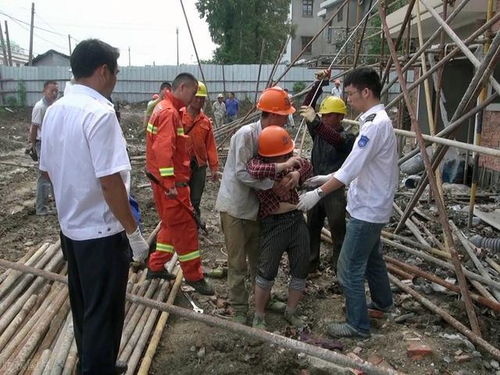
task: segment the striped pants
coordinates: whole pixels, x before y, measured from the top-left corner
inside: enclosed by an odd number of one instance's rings
[[[185,279],[189,281],[195,281],[203,279],[203,274],[201,264],[201,254],[199,249],[198,230],[196,223],[190,213],[176,200],[168,198],[162,189],[153,183],[152,186],[154,198],[158,214],[161,220],[161,228],[157,236],[156,251],[151,254],[149,260],[149,268],[153,271],[158,271],[162,270],[164,266],[172,257],[175,251],[178,255],[179,261],[184,274]],[[190,198],[190,192],[189,187],[177,187],[178,199],[192,209]]]

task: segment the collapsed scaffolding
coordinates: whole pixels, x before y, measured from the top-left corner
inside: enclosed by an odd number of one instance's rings
[[[499,58],[500,34],[491,35],[490,28],[500,20],[500,13],[493,14],[492,0],[489,0],[485,23],[462,41],[449,26],[469,1],[463,0],[447,15],[448,1],[443,1],[443,15],[438,14],[427,0],[410,0],[398,37],[393,41],[387,23],[385,1],[370,1],[370,10],[358,23],[347,40],[327,67],[343,69],[335,78],[342,77],[360,64],[364,41],[375,36],[387,41],[390,53],[386,58],[383,48],[378,62],[370,65],[380,69],[384,96],[398,83],[401,91],[386,107],[399,107],[395,131],[398,138],[416,138],[418,147],[400,157],[399,165],[418,154],[423,158],[425,172],[404,211],[394,202],[399,221],[393,232],[382,232],[382,242],[391,248],[422,259],[436,267],[455,272],[458,281],[456,285],[418,267],[389,256],[385,257],[391,276],[391,281],[463,334],[496,359],[500,359],[500,351],[482,337],[476,311],[480,305],[495,313],[500,313],[500,267],[493,259],[485,257],[486,265],[477,256],[477,249],[449,219],[439,169],[447,150],[452,147],[473,152],[473,183],[469,201],[469,223],[471,223],[477,194],[478,164],[479,154],[500,157],[500,150],[481,146],[477,136],[473,145],[451,139],[458,129],[475,116],[481,122],[484,109],[498,97],[500,87],[491,74]],[[65,282],[62,258],[46,263],[60,246],[55,244],[29,254],[16,264],[1,260],[0,266],[19,270],[5,272],[0,277],[0,363],[7,374],[25,372],[42,373],[56,363],[61,373],[70,373],[76,364],[75,345],[71,333],[66,294],[56,283],[49,285],[42,282],[43,278],[60,283]],[[396,373],[345,356],[277,335],[253,330],[212,316],[202,315],[174,306],[173,300],[183,274],[179,270],[177,281],[172,285],[166,282],[160,285],[142,284],[143,274],[136,272],[130,278],[126,323],[120,358],[129,363],[129,373],[133,373],[140,366],[139,373],[147,373],[167,317],[166,312],[231,330],[239,334],[254,337],[300,352],[304,352],[342,366],[362,369],[367,373]],[[442,74],[445,64],[460,56],[465,56],[476,69],[470,84],[450,119],[443,110],[442,87]],[[427,279],[461,296],[465,304],[469,325],[460,322],[400,279],[411,279],[417,276]],[[438,211],[439,223],[442,229],[442,241],[420,225],[414,214],[426,217],[417,206],[428,185]],[[409,31],[413,11],[417,12],[417,25],[420,29],[421,5],[440,25],[425,42],[419,34],[419,49],[413,53],[409,52]],[[279,52],[265,87],[278,84],[349,0],[344,0],[337,10],[278,78],[274,78],[288,41]],[[258,118],[259,114],[254,107],[240,119],[214,130],[219,150],[223,150],[231,136],[239,127]],[[430,124],[430,135],[423,134],[409,93],[423,85]],[[379,16],[382,22],[380,31],[365,38],[368,20]],[[351,64],[339,64],[339,60],[348,61],[340,55],[352,37],[355,41]],[[458,243],[472,260],[476,271],[464,267],[458,255]],[[484,54],[480,60],[468,48],[479,39],[484,46]],[[31,325],[23,327],[20,323],[35,305],[41,312],[29,321]],[[415,68],[422,69],[419,78],[407,85],[406,73]],[[303,120],[298,127],[297,138],[301,137],[299,152],[303,150],[306,128]],[[403,107],[409,112],[412,131],[403,130]],[[40,304],[40,296],[44,295],[53,297],[53,306]],[[139,319],[138,307],[148,308],[148,319]],[[453,42],[453,49],[446,51],[444,41],[446,34]],[[397,234],[406,227],[417,240]],[[407,51],[404,56],[398,56],[397,50],[403,42]],[[437,133],[436,126],[439,117],[445,125],[444,129]],[[433,85],[437,99],[432,104],[429,91]],[[154,323],[157,328],[143,357]],[[323,236],[324,241],[331,241],[330,233],[324,228]],[[428,156],[426,149],[430,145],[434,146],[432,157]],[[297,99],[309,91],[310,87],[292,97]],[[430,48],[433,41],[440,37],[439,46]],[[486,87],[489,83],[494,91],[488,97]],[[41,319],[43,327],[36,330],[37,319]],[[346,125],[358,124],[355,120],[345,120]],[[390,72],[397,72],[396,76],[391,79]],[[469,285],[476,289],[476,294],[469,289]],[[479,122],[477,127],[479,136],[481,127]],[[37,276],[27,278],[25,273]],[[58,275],[47,271],[58,271]],[[11,306],[11,302],[22,300]]]

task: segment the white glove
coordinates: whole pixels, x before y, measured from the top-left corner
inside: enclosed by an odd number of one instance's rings
[[[299,202],[297,206],[297,209],[302,211],[305,212],[309,210],[315,206],[321,198],[319,192],[320,188],[318,188],[314,190],[303,194],[299,197]]]
[[[320,186],[327,182],[332,176],[332,174],[327,174],[329,175],[318,175],[310,178],[305,181],[303,185],[306,187],[312,188]]]
[[[304,119],[308,122],[313,122],[316,116],[316,113],[314,109],[310,106],[301,106],[300,110],[299,111],[300,116],[304,117]]]
[[[143,262],[147,258],[149,251],[149,246],[143,237],[138,226],[135,231],[131,234],[127,234],[128,240],[133,253],[133,260],[136,262]]]

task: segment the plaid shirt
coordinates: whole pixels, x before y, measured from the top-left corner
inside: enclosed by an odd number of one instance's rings
[[[327,141],[330,144],[336,147],[343,145],[345,141],[345,136],[342,136],[346,133],[342,132],[340,132],[336,130],[332,127],[327,125],[322,122],[319,125],[316,130],[316,134],[317,134]]]
[[[258,156],[251,159],[247,164],[247,172],[254,178],[260,180],[267,178],[277,181],[281,180],[286,175],[296,169],[300,174],[299,185],[312,175],[312,165],[307,159],[301,158],[302,162],[302,166],[300,168],[288,169],[278,173],[276,172],[275,163],[266,162],[259,156]],[[272,214],[279,208],[280,202],[286,202],[292,204],[298,204],[299,200],[299,197],[296,189],[292,189],[283,197],[278,196],[271,188],[267,190],[255,190],[258,199],[260,203],[258,217],[261,219],[266,217]]]

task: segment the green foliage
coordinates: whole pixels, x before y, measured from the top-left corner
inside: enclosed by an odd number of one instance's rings
[[[242,63],[251,64],[259,63],[262,39],[266,41],[263,56],[263,63],[273,63],[283,46],[288,36],[292,31],[292,26],[288,19],[290,0],[197,0],[196,6],[201,17],[206,18],[212,40],[218,45],[214,54],[214,63]]]
[[[17,92],[18,102],[20,107],[22,107],[26,106],[27,98],[27,92],[25,82],[21,80],[21,81],[18,82]]]
[[[5,105],[8,107],[17,107],[18,103],[16,96],[11,95],[7,97],[6,97],[5,101]]]
[[[302,91],[306,88],[306,84],[304,82],[300,81],[299,82],[295,82],[293,86],[293,92],[296,94]]]

